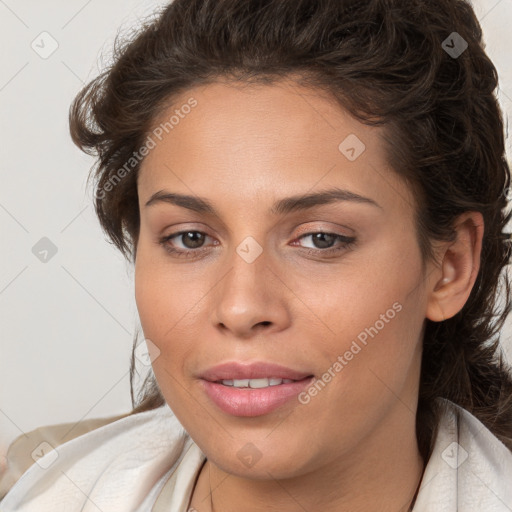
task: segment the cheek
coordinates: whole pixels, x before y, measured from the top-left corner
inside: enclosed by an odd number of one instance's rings
[[[390,301],[385,297],[374,294],[370,299],[359,303],[359,308],[352,304],[348,309],[354,311],[354,315],[343,320],[343,311],[338,311],[338,322],[330,324],[335,333],[323,338],[315,348],[315,356],[322,354],[317,382],[307,390],[307,394],[300,397],[301,401],[315,418],[315,422],[326,426],[326,436],[333,436],[333,443],[339,435],[351,438],[366,435],[374,426],[380,424],[388,412],[396,408],[413,409],[417,394],[416,383],[421,358],[418,335],[421,327],[420,317],[415,314],[415,303],[393,294],[392,298],[400,297],[398,301]],[[342,435],[337,427],[342,422],[346,431]]]
[[[370,339],[373,334],[384,340],[388,335],[401,329],[404,315],[403,309],[410,309],[418,298],[414,290],[418,291],[420,264],[416,258],[403,258],[396,249],[390,248],[386,250],[374,251],[370,254],[354,254],[354,258],[334,271],[316,277],[314,287],[310,281],[298,281],[294,283],[294,291],[307,307],[308,326],[312,320],[320,338],[325,340],[325,346],[333,345],[337,349],[348,349],[350,341],[358,337],[364,343],[365,339]],[[333,340],[345,340],[337,345]]]
[[[323,287],[323,294],[309,291],[309,302],[314,304],[313,311],[317,311],[322,323],[316,322],[316,349],[322,356],[325,379],[333,382],[332,388],[344,400],[354,401],[354,407],[359,400],[374,402],[394,390],[398,393],[405,384],[408,374],[416,369],[421,330],[424,321],[425,299],[421,283],[421,262],[419,254],[411,254],[415,251],[400,251],[390,248],[374,254],[369,259],[351,267],[332,282]],[[315,339],[311,322],[308,328],[310,339]],[[305,287],[302,293],[308,293]]]
[[[171,272],[163,249],[150,241],[147,233],[143,230],[140,237],[135,265],[135,296],[137,307],[145,335],[156,340],[161,340],[164,333],[170,329],[183,306],[183,302],[179,299],[186,292],[183,288],[175,283],[176,278]]]
[[[172,327],[179,312],[180,307],[174,287],[170,286],[168,274],[163,267],[160,261],[156,260],[152,251],[148,250],[144,244],[139,244],[135,266],[135,300],[145,338],[151,339],[165,356],[166,348],[165,340],[172,332]]]
[[[146,265],[142,255],[137,263],[135,273],[135,297],[141,324],[145,339],[150,340],[158,349],[158,356],[152,360],[152,368],[159,386],[167,402],[174,409],[180,407],[175,401],[180,389],[176,389],[176,380],[172,377],[179,377],[182,371],[184,361],[187,357],[187,338],[180,339],[179,331],[181,327],[179,320],[182,307],[178,298],[180,293],[173,292],[173,288],[165,285],[156,266]]]
[[[155,256],[155,250],[148,250],[141,246],[138,252],[135,268],[135,299],[144,335],[154,343],[160,351],[160,356],[152,362],[155,373],[165,370],[182,372],[183,363],[202,337],[198,326],[203,325],[205,320],[204,303],[201,299],[206,293],[192,277],[175,267],[171,269],[165,256]]]
[[[186,293],[195,289],[193,282],[183,283],[183,276],[169,272],[169,266],[148,256],[152,256],[141,249],[137,257],[135,272],[135,297],[144,336],[158,347],[159,354],[152,362],[152,369],[159,387],[167,403],[178,417],[187,430],[194,431],[196,419],[205,413],[197,401],[191,400],[190,395],[185,389],[183,383],[189,376],[187,369],[187,361],[193,359],[194,351],[202,337],[197,326],[202,323],[198,317],[198,305],[194,306],[199,300],[194,293]]]
[[[144,255],[139,254],[137,260],[135,270],[135,297],[137,308],[145,336],[151,338],[157,339],[158,326],[162,326],[163,314],[163,305],[172,297],[167,297],[167,294],[158,277],[158,270],[145,261]]]

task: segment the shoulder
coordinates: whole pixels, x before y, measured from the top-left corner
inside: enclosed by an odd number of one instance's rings
[[[61,510],[82,510],[88,502],[103,510],[132,510],[165,475],[179,460],[185,448],[190,442],[190,438],[166,403],[157,409],[123,417],[54,447],[49,440],[49,448],[19,479],[0,502],[2,512],[41,512]]]
[[[420,512],[424,510],[435,510],[441,512],[449,512],[459,510],[468,511],[504,512],[512,510],[512,452],[484,425],[470,412],[445,399],[438,399],[442,414],[432,453],[426,467],[413,512]]]
[[[0,501],[10,489],[29,468],[47,452],[75,438],[129,415],[130,413],[120,415],[88,419],[77,422],[50,424],[40,426],[30,431],[21,434],[8,444],[5,456],[0,457]]]

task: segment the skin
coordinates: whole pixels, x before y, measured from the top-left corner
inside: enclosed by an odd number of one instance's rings
[[[437,245],[438,262],[429,262],[423,274],[413,218],[415,202],[412,192],[387,164],[381,127],[367,127],[348,115],[326,95],[286,80],[272,85],[237,86],[223,81],[190,89],[155,121],[155,127],[193,96],[199,104],[153,148],[141,166],[138,182],[141,222],[135,265],[136,300],[144,335],[161,351],[151,364],[165,400],[208,459],[199,475],[190,503],[198,512],[210,512],[210,485],[215,511],[407,511],[424,468],[414,435],[424,319],[440,321],[456,314],[465,304],[478,273],[483,229],[482,215],[471,211],[458,218],[456,242]],[[270,361],[321,377],[351,345],[361,332],[375,324],[396,302],[402,307],[307,405],[293,399],[272,413],[255,417],[234,417],[223,412],[203,393],[199,373],[223,361]],[[379,206],[343,201],[283,215],[268,212],[275,200],[334,187],[346,189],[376,201]],[[217,209],[217,215],[198,213],[167,202],[145,203],[160,190],[206,198]],[[179,235],[166,244],[193,254],[179,259],[158,243],[162,237],[185,230],[206,234],[201,242]],[[355,161],[349,161],[337,147],[350,134],[356,134],[367,148]],[[326,238],[323,244],[305,233],[327,233],[357,237],[354,244],[326,257],[325,250],[343,246],[337,238]],[[262,253],[250,264],[235,249],[250,235],[262,247]],[[251,442],[262,457],[250,468],[243,464],[236,454]]]

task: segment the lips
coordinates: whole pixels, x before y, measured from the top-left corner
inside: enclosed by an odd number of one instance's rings
[[[295,381],[299,381],[312,376],[311,372],[300,371],[273,363],[263,362],[242,363],[238,362],[227,362],[216,366],[207,370],[200,375],[201,379],[211,382],[219,382],[223,380],[263,379],[265,378],[288,379]]]
[[[255,417],[270,414],[274,411],[283,407],[292,405],[296,408],[300,403],[297,397],[301,393],[313,382],[314,377],[310,377],[301,380],[257,389],[239,388],[205,380],[200,380],[200,387],[205,394],[216,407],[222,412],[231,416],[242,417]]]

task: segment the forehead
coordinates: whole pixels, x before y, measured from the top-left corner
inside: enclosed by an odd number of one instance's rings
[[[328,96],[326,92],[301,86],[291,80],[282,80],[269,85],[240,83],[223,81],[192,88],[173,99],[172,104],[162,111],[154,124],[154,128],[163,127],[173,117],[176,124],[166,130],[174,136],[167,142],[182,147],[183,142],[189,148],[213,144],[224,144],[247,151],[251,146],[256,149],[264,147],[268,156],[274,158],[278,155],[287,155],[290,151],[298,157],[324,153],[327,149],[336,159],[340,156],[338,146],[345,136],[352,134],[357,135],[368,146],[372,146],[372,157],[384,160],[384,153],[379,136],[380,129],[364,125],[345,113],[332,97]],[[185,108],[191,97],[198,103],[189,113],[176,117],[180,110]]]
[[[300,86],[291,81],[282,81],[269,85],[220,82],[191,88],[176,98],[155,120],[151,134],[156,144],[142,163],[138,186],[143,199],[163,188],[179,189],[183,193],[206,196],[210,193],[220,193],[236,197],[247,197],[251,194],[260,198],[267,196],[271,192],[280,196],[305,193],[317,187],[340,186],[362,195],[378,198],[396,207],[401,199],[412,206],[413,198],[407,187],[388,166],[382,136],[382,128],[367,126],[350,116],[325,92]]]

